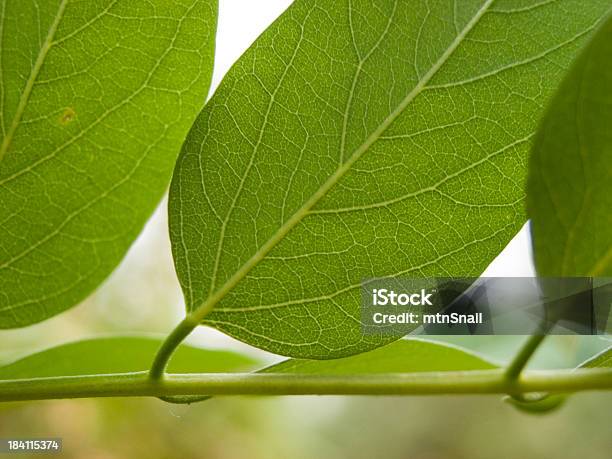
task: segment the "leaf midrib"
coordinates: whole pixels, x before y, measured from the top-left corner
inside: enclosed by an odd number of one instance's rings
[[[469,33],[486,13],[495,0],[486,0],[477,12],[425,75],[420,79],[412,90],[402,101],[398,106],[379,126],[366,140],[361,146],[356,149],[346,162],[339,167],[311,197],[279,229],[236,273],[225,282],[222,287],[210,296],[188,316],[190,321],[195,325],[199,324],[203,319],[225,295],[231,291],[281,240],[291,231],[344,175],[352,166],[378,139],[415,98],[422,92],[426,85],[446,62]]]
[[[38,54],[37,58],[26,83],[13,119],[0,148],[0,161],[2,161],[6,154],[11,143],[14,134],[20,122],[28,102],[36,80],[44,63],[48,53],[52,45],[53,40],[58,27],[64,15],[65,10],[69,0],[62,0],[59,6],[56,14]],[[4,105],[0,109],[4,110]]]

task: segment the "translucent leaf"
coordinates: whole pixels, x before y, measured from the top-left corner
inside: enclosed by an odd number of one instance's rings
[[[188,131],[204,103],[211,79],[216,25],[216,0],[85,1],[71,2],[67,0],[23,1],[0,0],[0,328],[20,327],[46,319],[78,303],[103,281],[121,260],[166,190],[177,155]]]
[[[541,2],[529,4],[485,0],[454,1],[295,1],[234,65],[198,119],[187,140],[177,166],[170,192],[170,228],[176,267],[189,311],[213,311],[204,322],[252,345],[283,355],[304,358],[337,358],[366,351],[392,341],[391,336],[363,335],[360,322],[361,283],[365,278],[389,276],[478,276],[524,224],[524,185],[526,159],[540,114],[575,54],[610,7],[610,0]]]

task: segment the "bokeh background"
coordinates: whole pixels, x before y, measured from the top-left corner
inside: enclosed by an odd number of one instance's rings
[[[561,409],[544,416],[525,415],[494,396],[450,397],[305,397],[218,398],[188,406],[170,405],[154,399],[118,399],[74,400],[0,404],[0,437],[61,437],[65,443],[61,457],[94,459],[137,458],[212,458],[216,459],[327,458],[355,459],[381,457],[390,459],[569,458],[612,459],[612,396],[608,393],[576,394]],[[0,364],[67,341],[113,334],[167,334],[183,315],[182,299],[171,260],[164,201],[118,270],[83,304],[51,320],[27,328],[0,332]],[[214,89],[230,66],[263,30],[290,4],[291,0],[221,0],[217,52],[213,85]],[[549,337],[531,364],[538,368],[570,368],[610,345],[610,340],[602,337]],[[529,276],[533,274],[527,227],[523,229],[484,273],[490,276]],[[507,361],[520,345],[522,337],[500,336],[496,337],[439,337],[472,349],[499,362]],[[259,351],[202,326],[188,340],[197,345],[235,350],[254,356],[264,365],[282,358]]]
[[[58,457],[74,459],[188,459],[192,458],[219,459],[304,459],[309,458],[368,459],[378,457],[392,459],[567,458],[610,459],[612,455],[612,396],[608,393],[589,393],[575,395],[557,411],[544,416],[523,414],[494,396],[448,397],[243,397],[218,398],[194,405],[170,405],[155,399],[89,399],[0,404],[0,437],[62,437],[65,449]],[[33,351],[81,338],[121,333],[166,334],[183,314],[181,294],[173,270],[167,233],[165,206],[163,202],[121,266],[97,292],[77,308],[43,323],[23,329],[0,332],[0,362],[12,360]],[[571,367],[611,344],[603,338],[549,337],[536,356],[532,365],[539,368]],[[473,349],[497,361],[506,361],[525,338],[509,336],[453,337],[438,337]],[[249,347],[210,329],[202,327],[189,339],[193,344],[248,353],[265,364],[282,358]],[[527,240],[521,234],[486,271],[491,275],[512,269],[517,272],[531,269]]]

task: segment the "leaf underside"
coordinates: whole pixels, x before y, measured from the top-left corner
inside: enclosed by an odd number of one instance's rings
[[[330,2],[297,0],[253,45],[232,68],[192,129],[177,165],[170,192],[170,229],[176,267],[189,311],[216,307],[204,322],[256,347],[292,357],[323,359],[353,355],[385,344],[394,338],[362,334],[359,316],[360,284],[364,278],[387,276],[478,276],[524,223],[523,200],[526,157],[540,113],[574,55],[609,7],[609,0],[584,2],[568,0],[539,2],[470,1],[458,2],[344,1]]]
[[[13,328],[41,321],[76,304],[94,289],[118,264],[164,193],[185,135],[204,103],[211,77],[216,25],[216,0],[194,0],[133,2],[113,0],[70,2],[66,0],[0,0],[0,328]]]
[[[536,266],[540,275],[591,276],[612,276],[612,33],[612,16],[597,32],[576,61],[550,104],[535,142],[530,162],[530,174],[528,184],[528,205]]]

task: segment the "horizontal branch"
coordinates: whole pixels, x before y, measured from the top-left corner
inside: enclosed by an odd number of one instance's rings
[[[157,397],[198,395],[406,395],[465,394],[516,394],[532,392],[566,393],[590,390],[612,390],[612,369],[599,369],[532,371],[521,374],[517,380],[507,380],[503,369],[482,371],[387,374],[336,376],[263,373],[227,374],[170,374],[162,380],[151,380],[146,372],[85,376],[57,377],[0,381],[0,402],[51,399],[102,397],[131,397],[150,396]]]

